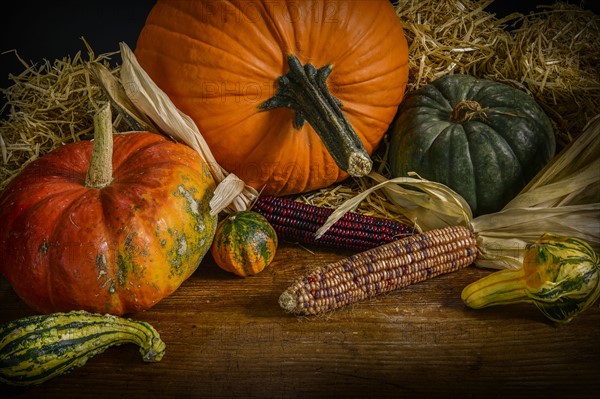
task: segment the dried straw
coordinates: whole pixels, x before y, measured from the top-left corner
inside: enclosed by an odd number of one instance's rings
[[[400,0],[396,9],[397,14],[403,24],[409,47],[409,77],[408,92],[412,91],[444,75],[459,73],[482,77],[494,71],[500,61],[497,56],[496,49],[506,47],[511,40],[510,34],[506,29],[507,22],[518,18],[521,14],[512,14],[502,19],[496,19],[494,15],[484,11],[494,0],[475,1],[467,0]]]
[[[0,143],[2,159],[0,166],[0,189],[4,188],[12,178],[18,174],[27,164],[62,144],[90,138],[93,128],[93,116],[101,104],[107,101],[102,91],[93,81],[80,51],[72,58],[68,57],[52,62],[46,60],[40,65],[29,64],[19,57],[15,50],[15,54],[26,69],[18,75],[10,75],[13,84],[6,89],[0,90],[7,100],[2,112],[7,113],[0,123]],[[88,46],[88,59],[107,64],[112,54],[106,54],[96,57]],[[119,128],[121,118],[117,116],[114,122],[115,127]]]
[[[588,10],[584,10],[577,6],[559,2],[551,6],[540,6],[539,11],[514,21],[520,26],[512,32],[511,46],[498,52],[504,62],[486,76],[495,80],[507,82],[530,92],[554,122],[559,148],[563,148],[581,133],[583,129],[600,111],[600,73],[598,69],[600,62],[600,16]]]

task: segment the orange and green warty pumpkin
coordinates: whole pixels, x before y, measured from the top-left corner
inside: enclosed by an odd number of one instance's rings
[[[408,76],[408,50],[402,26],[389,0],[354,1],[230,0],[217,1],[159,0],[152,10],[138,39],[135,54],[142,67],[175,104],[195,121],[219,164],[265,194],[292,194],[325,187],[350,175],[360,176],[369,172],[372,164],[369,156],[381,140],[393,118],[403,97]]]
[[[101,313],[123,314],[147,309],[177,289],[196,269],[211,245],[217,221],[209,212],[209,203],[215,188],[214,180],[199,155],[188,147],[153,133],[114,134],[112,164],[107,173],[88,173],[93,144],[87,141],[63,146],[29,164],[0,194],[0,270],[19,296],[31,307],[45,313],[78,309]],[[94,140],[109,149],[110,144],[101,144],[97,134]],[[106,160],[108,154],[99,152],[104,155],[95,158]]]

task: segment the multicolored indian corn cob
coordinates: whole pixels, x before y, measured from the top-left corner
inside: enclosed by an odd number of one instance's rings
[[[265,217],[275,229],[280,240],[312,245],[335,249],[340,249],[356,251],[364,251],[413,234],[413,228],[393,220],[352,213],[347,213],[338,221],[319,239],[315,239],[315,233],[326,221],[333,211],[332,209],[305,204],[291,199],[271,196],[260,196],[252,209]]]
[[[316,269],[293,282],[291,286],[282,293],[279,299],[280,306],[289,312],[301,315],[313,315],[336,309],[349,304],[419,282],[438,275],[455,271],[469,265],[475,260],[477,253],[476,241],[472,233],[468,228],[460,226],[452,226],[411,236],[356,254],[344,259]]]

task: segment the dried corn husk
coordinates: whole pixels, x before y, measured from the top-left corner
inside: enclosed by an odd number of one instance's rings
[[[369,195],[377,190],[382,189],[389,200],[394,206],[396,212],[401,214],[413,224],[416,231],[421,232],[449,226],[455,226],[459,225],[468,226],[472,218],[472,214],[468,203],[458,194],[443,184],[423,179],[419,177],[403,177],[388,179],[378,173],[372,172],[368,176],[379,183],[343,203],[330,216],[326,222],[317,232],[317,238],[321,237],[336,221],[349,211],[355,210]]]
[[[477,265],[483,267],[513,269],[521,267],[526,245],[533,243],[545,233],[578,238],[588,242],[596,251],[600,251],[600,114],[588,126],[581,135],[548,164],[525,188],[519,195],[499,212],[472,218],[468,205],[458,194],[439,183],[407,177],[388,180],[380,176],[372,176],[381,182],[342,204],[330,217],[317,234],[322,234],[345,213],[353,209],[366,197],[382,187],[388,199],[398,206],[397,210],[411,220],[419,232],[447,225],[469,225],[477,236],[478,250]]]
[[[587,242],[596,251],[600,251],[600,115],[591,121],[582,134],[549,163],[520,193],[499,212],[492,214],[479,216],[473,220],[473,230],[477,232],[480,251],[477,264],[481,266],[497,268],[520,268],[526,245],[535,241],[544,233],[578,238]]]

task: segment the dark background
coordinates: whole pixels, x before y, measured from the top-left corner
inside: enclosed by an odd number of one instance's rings
[[[0,20],[0,89],[10,86],[9,73],[18,74],[24,69],[12,50],[16,50],[25,61],[38,63],[45,59],[52,60],[74,54],[79,50],[86,56],[86,49],[80,37],[84,37],[96,54],[117,51],[119,42],[124,41],[133,49],[140,31],[155,0],[92,0],[88,1],[82,0],[32,1],[23,0],[15,3],[3,2]],[[535,9],[537,5],[554,4],[552,0],[496,0],[487,10],[502,16],[515,11],[526,13]],[[577,3],[600,14],[600,0],[588,0]],[[4,96],[0,97],[0,107],[4,102]],[[120,62],[117,56],[113,62]]]

